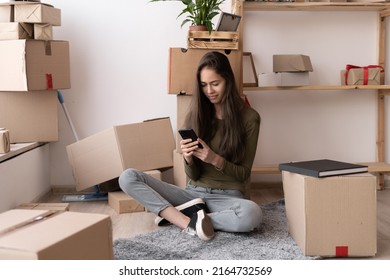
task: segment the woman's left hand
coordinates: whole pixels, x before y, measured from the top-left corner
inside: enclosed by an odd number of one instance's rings
[[[203,148],[199,148],[197,149],[193,152],[193,156],[197,157],[198,158],[204,162],[211,164],[218,168],[221,168],[223,164],[223,158],[219,155],[214,152],[202,139],[198,138],[198,142],[202,144]]]

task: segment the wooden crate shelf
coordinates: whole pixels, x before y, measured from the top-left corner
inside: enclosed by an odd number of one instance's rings
[[[188,31],[187,48],[207,49],[211,49],[234,50],[239,50],[239,36],[238,32],[216,31],[212,31],[211,33],[207,31]]]

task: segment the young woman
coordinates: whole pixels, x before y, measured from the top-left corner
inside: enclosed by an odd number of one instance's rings
[[[188,139],[180,141],[180,146],[184,159],[185,171],[189,179],[186,189],[181,188],[158,180],[144,173],[134,169],[125,170],[120,176],[119,181],[121,189],[157,215],[156,222],[159,226],[170,222],[189,234],[196,235],[203,240],[210,240],[214,235],[214,230],[233,232],[249,232],[259,227],[262,219],[262,213],[260,207],[251,200],[244,199],[245,186],[250,176],[257,146],[260,123],[260,117],[258,113],[247,105],[239,94],[232,69],[228,59],[222,52],[209,52],[204,55],[199,64],[197,71],[197,88],[194,93],[192,105],[186,120],[187,127],[194,129],[199,138],[195,141]]]

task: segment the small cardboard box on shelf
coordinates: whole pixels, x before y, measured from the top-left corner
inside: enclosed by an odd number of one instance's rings
[[[358,66],[347,65],[345,69],[340,72],[341,85],[381,85],[381,73],[383,72],[383,68],[377,65],[365,66],[362,67]]]

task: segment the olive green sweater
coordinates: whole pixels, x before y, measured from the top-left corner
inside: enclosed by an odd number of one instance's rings
[[[246,145],[245,152],[245,157],[242,164],[238,165],[224,159],[223,167],[219,170],[212,165],[204,162],[195,158],[192,164],[185,164],[185,171],[191,182],[191,184],[207,188],[224,189],[236,189],[244,192],[245,188],[245,184],[250,175],[256,151],[260,126],[260,115],[253,109],[249,107],[245,107],[241,112],[245,130],[245,141]],[[214,137],[209,144],[210,148],[216,153],[219,154],[219,144],[222,138],[223,133],[222,129],[222,125],[217,125],[217,131]]]

